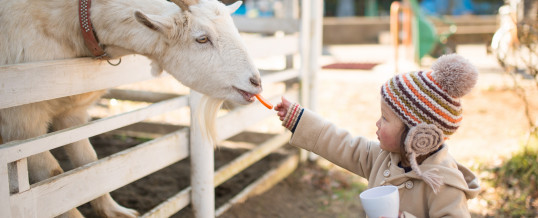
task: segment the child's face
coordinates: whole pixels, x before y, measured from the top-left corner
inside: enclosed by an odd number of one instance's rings
[[[400,145],[402,136],[404,129],[404,124],[396,114],[391,110],[387,104],[381,101],[381,118],[375,123],[378,129],[376,133],[380,142],[380,147],[384,150],[392,152],[400,153]]]

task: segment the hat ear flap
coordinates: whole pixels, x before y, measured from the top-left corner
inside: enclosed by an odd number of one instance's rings
[[[418,155],[422,155],[427,154],[439,148],[444,141],[444,135],[441,129],[436,126],[432,124],[421,123],[416,126],[410,128],[408,133],[404,142],[405,150],[409,159],[412,168],[423,180],[426,183],[433,189],[434,193],[437,193],[443,183],[443,177],[437,174],[438,169],[435,168],[422,172],[418,165],[416,158]]]
[[[444,136],[443,131],[433,124],[421,123],[413,127],[411,127],[404,141],[405,149],[406,153],[414,153],[417,155],[422,155],[427,154],[437,149],[444,141]]]

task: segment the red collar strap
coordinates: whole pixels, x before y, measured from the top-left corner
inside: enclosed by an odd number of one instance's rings
[[[95,34],[91,23],[90,16],[91,0],[79,0],[79,20],[82,33],[86,47],[88,48],[97,59],[103,59],[108,60],[109,56],[105,52],[98,41]]]

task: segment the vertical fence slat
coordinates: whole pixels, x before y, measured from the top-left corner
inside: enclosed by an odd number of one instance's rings
[[[11,217],[10,199],[9,180],[8,176],[1,176],[0,179],[0,217]],[[2,160],[0,160],[0,175],[8,175],[8,163],[7,163]]]
[[[8,168],[9,176],[12,180],[10,186],[10,192],[13,193],[22,192],[27,190],[30,188],[28,175],[28,171],[27,158],[23,158],[23,159],[18,160],[8,164]]]
[[[196,113],[199,109],[199,103],[203,95],[192,90],[189,99],[191,111],[190,147],[191,175],[191,185],[192,189],[191,194],[191,202],[195,217],[200,218],[215,218],[215,208],[214,179],[214,154],[213,145],[208,141],[204,137],[199,129],[197,113]]]

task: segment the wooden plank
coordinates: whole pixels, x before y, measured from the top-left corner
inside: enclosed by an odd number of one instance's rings
[[[112,66],[105,61],[101,61],[88,58],[67,59],[63,60],[46,61],[0,66],[0,108],[5,108],[46,100],[104,89],[154,78],[150,72],[150,60],[140,55],[137,56],[132,55],[122,57],[122,63],[118,66]]]
[[[287,35],[280,37],[242,37],[247,46],[250,55],[255,59],[260,58],[264,58],[281,55],[296,54],[300,48],[298,44],[299,38],[294,35]]]
[[[28,191],[12,195],[11,202],[11,211],[21,211],[20,208],[24,205],[35,204],[36,210],[40,217],[53,217],[100,196],[105,193],[112,191],[129,183],[152,173],[187,157],[189,152],[188,145],[188,130],[184,129],[155,140],[150,141],[81,167],[52,178],[45,180],[33,185]]]
[[[47,134],[31,139],[19,141],[15,141],[4,144],[0,148],[0,160],[2,159],[8,162],[12,162],[26,157],[62,146],[66,144],[74,142],[124,126],[144,120],[152,116],[183,107],[188,105],[188,96],[183,96],[150,105],[146,107],[125,113],[94,121],[88,123],[77,127],[73,127]]]
[[[114,89],[110,89],[107,94],[106,94],[102,97],[107,98],[112,98],[122,100],[137,101],[154,103],[162,101],[181,96],[181,95],[169,93],[161,93],[145,91],[134,90]]]
[[[278,148],[279,148],[287,143],[291,136],[291,132],[287,132],[276,136],[270,139],[254,149],[238,157],[219,169],[215,174],[214,181],[215,186],[218,186],[248,167],[259,160],[263,158]]]
[[[262,176],[262,177],[251,184],[225,204],[216,210],[216,216],[220,216],[235,204],[243,202],[250,197],[261,194],[269,189],[292,173],[296,169],[298,165],[298,159],[297,155],[291,155],[280,163],[277,168],[271,170]]]
[[[112,131],[105,134],[118,135],[123,135],[132,137],[145,138],[157,138],[175,131],[179,130],[183,128],[187,128],[189,126],[183,126],[168,124],[161,123],[145,122],[138,122]]]
[[[145,214],[140,217],[143,218],[156,218],[169,217],[173,215],[178,212],[185,207],[190,203],[191,188],[190,186],[163,202]]]
[[[274,33],[278,31],[282,31],[286,33],[294,33],[299,31],[299,20],[291,18],[276,18],[266,17],[250,18],[242,16],[233,16],[234,23],[240,32],[255,33]]]

